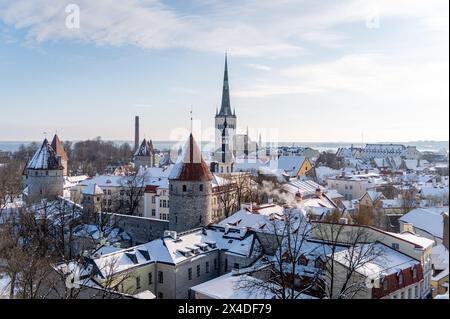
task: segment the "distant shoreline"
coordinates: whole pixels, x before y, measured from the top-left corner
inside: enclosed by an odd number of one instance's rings
[[[365,145],[366,143],[357,142],[351,143],[353,142],[279,142],[277,146],[283,146],[290,147],[288,146],[301,147],[310,147],[319,151],[332,150],[336,150],[341,147],[349,147],[352,145],[355,147],[360,147]],[[369,142],[366,144],[393,144],[414,145],[421,151],[438,151],[444,148],[447,150],[449,149],[449,141],[412,141],[410,142]],[[0,141],[0,151],[14,152],[23,144],[27,145],[34,141]],[[170,141],[152,141],[156,148],[162,149],[169,148],[173,145],[180,142]],[[135,141],[121,140],[104,140],[109,141],[119,144],[128,143],[132,146]],[[213,143],[212,141],[204,141],[201,145],[205,145]],[[74,140],[72,142],[76,142],[79,140]],[[40,140],[35,142],[40,143]]]

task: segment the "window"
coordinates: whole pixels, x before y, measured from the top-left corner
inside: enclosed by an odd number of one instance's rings
[[[156,209],[152,209],[151,215],[154,216],[156,216]]]
[[[125,193],[124,190],[120,190],[120,196],[124,196]]]
[[[161,284],[163,283],[163,273],[162,271],[158,271],[158,283],[162,283]]]
[[[415,298],[419,298],[419,288],[418,290],[419,286],[417,285],[414,287],[415,293],[414,292]]]
[[[315,267],[319,269],[325,269],[325,263],[318,257],[315,261]]]
[[[208,273],[210,272],[210,265],[208,261],[207,261],[205,265],[205,272]]]
[[[152,285],[153,283],[152,273],[150,273],[152,272],[148,273],[148,285]]]
[[[400,299],[404,299],[405,295],[405,294],[402,290]]]
[[[408,299],[412,299],[412,290],[410,287],[408,290]]]
[[[163,207],[167,207],[167,201],[165,200],[163,200]]]
[[[112,203],[111,199],[108,199],[108,205],[109,207]]]
[[[393,249],[398,250],[399,250],[399,244],[397,243],[392,243],[392,245],[391,245]]]
[[[414,266],[412,273],[413,277],[413,279],[417,279],[417,270]]]
[[[398,277],[398,281],[399,285],[403,285],[403,275],[401,272]]]
[[[182,185],[182,191],[185,192],[187,191],[187,186],[186,185]]]
[[[383,281],[383,288],[386,292],[389,288],[388,280],[386,279],[384,280]]]
[[[225,259],[224,270],[226,272],[228,272],[228,259],[227,258]]]
[[[235,269],[239,269],[240,267],[239,263],[234,263],[233,268]]]
[[[188,280],[192,280],[192,268],[189,268],[188,271]]]
[[[214,266],[214,270],[217,270],[217,265],[218,267],[217,262],[217,258],[215,258],[214,261],[213,266],[214,264],[213,268]]]
[[[163,299],[164,297],[162,292],[158,292],[158,299]]]
[[[152,204],[155,204],[156,202],[156,197],[154,196],[153,195],[151,200]]]
[[[301,255],[298,260],[298,265],[300,265],[307,266],[308,264],[308,259],[303,255]]]
[[[140,289],[141,288],[140,277],[138,277],[140,276],[136,277],[136,289]]]
[[[196,269],[197,275],[197,277],[200,277],[200,274],[201,270],[200,265],[197,265]]]
[[[111,190],[109,190],[107,191],[108,195],[111,195]]]
[[[199,191],[202,192],[203,192],[203,184],[200,184],[199,187]]]
[[[46,176],[50,175],[49,174],[48,170],[47,172],[46,170]]]

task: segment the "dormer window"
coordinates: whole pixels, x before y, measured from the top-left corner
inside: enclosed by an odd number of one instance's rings
[[[300,265],[307,266],[309,261],[303,254],[299,257],[298,261],[298,265]]]
[[[386,291],[389,289],[389,284],[387,279],[385,278],[383,281],[383,290]]]
[[[404,280],[402,272],[400,272],[398,276],[398,281],[399,285],[403,285]]]
[[[320,269],[325,269],[325,264],[319,256],[315,261],[315,268]]]
[[[412,271],[412,275],[414,280],[417,279],[417,270],[415,266]]]

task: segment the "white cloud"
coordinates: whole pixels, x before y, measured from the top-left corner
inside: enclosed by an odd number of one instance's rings
[[[253,69],[260,71],[271,71],[272,69],[272,68],[266,65],[258,64],[249,63],[248,65],[247,63],[247,66]]]
[[[224,2],[218,1],[195,1],[190,4],[197,9],[187,10],[169,6],[158,0],[79,0],[75,2],[81,9],[81,29],[65,29],[65,6],[74,1],[66,0],[0,0],[0,19],[6,23],[27,31],[29,41],[42,42],[57,39],[69,38],[100,45],[132,45],[150,49],[173,48],[186,48],[200,51],[221,52],[227,50],[234,55],[261,57],[295,56],[304,53],[304,49],[298,43],[309,42],[328,47],[337,45],[346,35],[335,30],[336,26],[357,22],[363,23],[375,11],[382,17],[401,17],[417,19],[422,27],[448,31],[448,2],[440,0],[428,1],[419,0],[373,1],[348,0],[344,1],[312,1],[300,0],[268,1],[244,0]]]
[[[398,60],[379,54],[350,54],[329,62],[304,65],[281,69],[278,73],[280,77],[273,81],[268,80],[237,91],[235,96],[248,97],[261,97],[273,95],[314,93],[327,94],[338,91],[356,92],[377,98],[381,94],[385,96],[408,96],[418,102],[443,100],[448,99],[448,61],[443,60],[417,64],[400,64]]]

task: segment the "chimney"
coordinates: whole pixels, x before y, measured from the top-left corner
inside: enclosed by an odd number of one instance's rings
[[[404,223],[402,228],[402,232],[406,232],[413,233],[414,235],[415,231],[414,233],[414,228],[413,224],[409,223]]]
[[[322,196],[322,192],[320,188],[317,188],[315,192],[315,196],[318,198],[321,198]]]
[[[448,251],[449,247],[449,217],[448,213],[444,212],[443,214],[442,212],[443,220],[443,228],[444,226],[443,233],[443,244],[447,249]]]
[[[136,151],[139,147],[139,116],[135,116],[135,146],[134,150]]]

